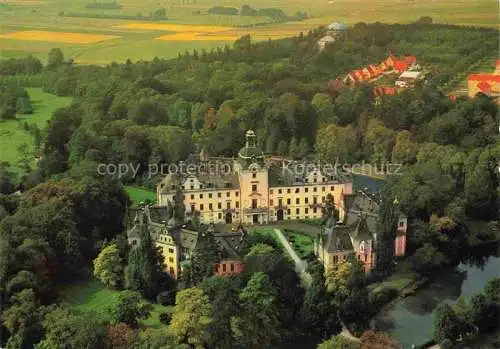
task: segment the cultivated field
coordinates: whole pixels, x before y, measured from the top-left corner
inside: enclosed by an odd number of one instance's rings
[[[37,41],[58,43],[81,44],[89,44],[119,38],[119,36],[109,35],[84,34],[80,33],[60,32],[39,31],[21,31],[0,35],[0,39],[22,40],[27,41]]]
[[[196,49],[208,50],[231,43],[242,35],[251,34],[254,40],[275,39],[299,34],[321,25],[336,21],[352,24],[360,21],[371,22],[411,22],[422,16],[431,16],[435,22],[480,26],[498,27],[498,3],[494,0],[439,0],[321,0],[312,2],[307,0],[275,0],[271,3],[263,0],[160,0],[156,1],[120,0],[121,9],[104,9],[86,8],[93,0],[0,0],[0,58],[22,57],[31,54],[45,60],[47,51],[54,47],[60,47],[67,57],[71,57],[78,63],[106,64],[112,61],[151,59],[155,57],[175,57],[181,51]],[[299,11],[307,12],[310,18],[303,21],[276,23],[270,18],[261,16],[219,15],[208,14],[208,9],[214,6],[222,6],[240,8],[244,3],[256,8],[278,7],[290,17]],[[144,21],[160,8],[165,8],[167,20]]]

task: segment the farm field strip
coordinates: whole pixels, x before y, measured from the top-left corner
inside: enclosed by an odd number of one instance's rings
[[[27,41],[34,41],[51,42],[60,43],[83,44],[90,44],[120,38],[120,36],[112,35],[89,34],[66,32],[35,31],[20,31],[1,35],[0,34],[0,39],[20,40]]]
[[[119,25],[118,24],[117,28],[122,29],[134,29],[154,31],[161,31],[184,32],[218,32],[230,30],[235,28],[230,27],[218,26],[196,25],[170,24],[146,23],[136,22],[138,23],[131,23]]]

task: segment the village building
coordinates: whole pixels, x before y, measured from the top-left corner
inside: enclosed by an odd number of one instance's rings
[[[323,50],[327,45],[335,42],[339,40],[345,40],[347,37],[347,32],[348,28],[345,24],[337,23],[331,23],[327,28],[327,34],[318,41],[318,45],[320,50]]]
[[[423,80],[423,75],[421,72],[417,71],[404,71],[399,77],[397,81],[395,82],[395,86],[402,88],[407,88],[414,87],[416,83]]]
[[[333,173],[333,167],[323,168],[313,165],[303,166],[305,163],[279,161],[274,163],[266,160],[265,156],[256,143],[256,137],[254,131],[247,131],[246,136],[246,144],[239,152],[236,159],[222,159],[200,156],[194,163],[197,173],[182,174],[178,173],[168,175],[157,185],[157,201],[159,206],[167,206],[169,202],[173,202],[177,191],[181,190],[188,215],[198,211],[201,222],[205,224],[217,223],[236,224],[261,224],[286,220],[313,219],[322,217],[322,206],[328,194],[332,195],[342,218],[344,214],[342,199],[343,195],[350,195],[352,191],[352,179]],[[231,165],[231,171],[222,173],[207,173],[203,170],[213,164]]]
[[[326,271],[341,262],[347,260],[352,254],[364,264],[365,271],[368,272],[375,266],[376,260],[377,219],[379,207],[379,202],[374,194],[371,195],[364,191],[359,191],[358,194],[345,197],[345,201],[346,212],[345,219],[338,222],[334,221],[327,223],[323,231],[319,234],[314,243],[314,248],[315,254],[323,264]],[[400,257],[405,255],[406,249],[407,218],[403,213],[397,210],[398,220],[396,237],[394,243],[394,250],[395,256]]]
[[[471,99],[479,93],[495,98],[499,104],[500,102],[500,60],[496,60],[496,68],[494,72],[490,74],[473,74],[469,75],[468,80],[468,95]]]

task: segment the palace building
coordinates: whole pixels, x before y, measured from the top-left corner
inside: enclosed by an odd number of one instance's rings
[[[198,156],[191,158],[188,168],[197,169],[188,173],[170,173],[157,185],[157,201],[159,206],[167,206],[169,202],[173,202],[177,191],[182,191],[187,214],[199,213],[200,221],[205,224],[215,223],[258,224],[287,220],[314,219],[322,217],[322,206],[328,194],[332,195],[342,220],[345,214],[343,196],[352,194],[352,181],[344,176],[334,174],[331,167],[329,174],[326,169],[311,165],[304,166],[300,163],[266,159],[262,151],[257,145],[255,133],[251,130],[246,132],[246,144],[234,159],[209,158],[204,149]],[[224,167],[225,170],[218,173],[212,173],[206,170],[214,166],[218,168]]]

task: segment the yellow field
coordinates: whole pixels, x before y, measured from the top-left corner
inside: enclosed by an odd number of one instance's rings
[[[166,35],[156,38],[157,40],[172,41],[234,41],[239,38],[239,36],[229,35],[219,35],[223,33],[218,33],[210,35],[209,33],[199,33],[186,32],[182,33],[178,33]]]
[[[19,5],[36,5],[43,4],[47,3],[47,1],[33,0],[0,0],[0,4]]]
[[[63,32],[35,31],[20,31],[11,33],[0,35],[0,39],[20,40],[29,41],[37,41],[61,43],[78,44],[88,44],[119,38],[119,36],[111,35],[101,35],[77,33]]]
[[[228,27],[217,26],[195,25],[167,24],[144,23],[136,22],[138,23],[131,23],[117,26],[118,28],[123,29],[137,29],[142,30],[163,31],[184,32],[195,33],[217,32],[226,31],[234,28]]]

